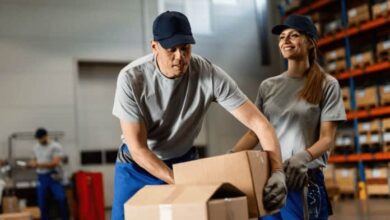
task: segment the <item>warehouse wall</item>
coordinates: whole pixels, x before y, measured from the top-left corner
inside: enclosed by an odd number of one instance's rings
[[[158,2],[154,0],[67,0],[3,0],[0,4],[0,115],[0,156],[7,155],[7,145],[8,137],[11,133],[21,131],[33,131],[39,126],[44,126],[51,130],[64,131],[66,135],[62,142],[71,161],[70,168],[75,170],[80,168],[79,153],[83,149],[79,141],[82,134],[77,125],[77,105],[78,61],[128,62],[149,52],[149,42],[151,38],[151,24],[158,12]],[[222,67],[233,77],[248,96],[254,100],[260,80],[280,72],[280,62],[278,53],[270,53],[272,65],[264,67],[259,64],[260,60],[259,47],[253,0],[241,0],[235,5],[214,4],[210,1],[211,32],[207,34],[195,34],[197,43],[194,47],[194,52],[203,55]],[[206,118],[205,129],[197,143],[209,145],[209,155],[223,153],[236,142],[246,129],[220,107],[213,104]],[[273,1],[269,1],[272,16],[277,11]],[[272,38],[270,51],[276,51],[276,42]],[[112,106],[112,100],[99,100]],[[21,150],[30,151],[28,146]],[[276,21],[270,20],[270,25]]]

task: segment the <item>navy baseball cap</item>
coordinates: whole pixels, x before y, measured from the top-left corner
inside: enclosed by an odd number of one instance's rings
[[[192,34],[191,29],[190,23],[185,15],[179,12],[173,11],[166,11],[158,16],[153,23],[153,32],[154,40],[159,42],[164,48],[171,48],[176,46],[180,44],[196,44]]]
[[[272,28],[272,33],[278,35],[279,35],[285,30],[289,28],[292,28],[302,33],[307,34],[310,38],[314,39],[318,39],[318,33],[316,28],[314,24],[310,18],[305,16],[297,15],[291,15],[282,23],[284,24],[277,25]]]

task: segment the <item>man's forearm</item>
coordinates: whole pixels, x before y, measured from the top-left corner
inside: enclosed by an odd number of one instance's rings
[[[142,147],[144,148],[133,149],[135,150],[131,150],[130,149],[133,160],[140,166],[147,171],[152,175],[161,180],[169,184],[173,184],[174,183],[173,174],[172,170],[161,160],[151,151],[146,147]]]

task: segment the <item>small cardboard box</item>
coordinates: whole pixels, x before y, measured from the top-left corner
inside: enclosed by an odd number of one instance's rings
[[[370,65],[374,63],[374,60],[372,51],[367,51],[365,52],[353,55],[351,59],[351,62],[352,68],[362,68],[368,65]]]
[[[146,186],[139,191],[130,199],[124,204],[125,212],[125,220],[154,220],[159,219],[182,220],[248,220],[247,201],[245,194],[232,185],[227,183],[222,184],[206,185],[168,185]]]
[[[363,89],[360,89],[355,91],[356,103],[357,108],[370,107],[377,106],[379,102],[377,92],[377,88],[374,86],[370,87],[367,87]]]
[[[176,184],[216,184],[224,182],[227,182],[232,184],[245,193],[248,199],[249,217],[254,218],[265,215],[270,213],[264,209],[263,202],[263,189],[270,174],[270,171],[266,152],[258,151],[245,151],[241,152],[218,156],[182,163],[175,164],[173,167],[174,176]]]
[[[362,22],[369,20],[369,8],[368,4],[364,4],[355,8],[348,10],[348,21],[350,25],[356,25],[361,23]]]
[[[345,59],[345,48],[337,48],[337,49],[330,51],[326,53],[325,54],[325,62],[327,63],[337,60],[341,59]]]
[[[19,210],[18,202],[18,198],[15,196],[5,196],[4,198],[3,196],[2,205],[3,213],[11,213],[18,212]]]
[[[387,0],[387,1],[379,3],[376,4],[372,6],[372,12],[374,19],[375,19],[382,16],[385,17],[390,11],[390,0]]]
[[[30,213],[28,212],[22,212],[18,213],[14,213],[0,214],[0,220],[32,220],[32,217]]]
[[[336,168],[335,171],[335,178],[337,186],[340,188],[340,192],[343,193],[350,193],[354,194],[356,193],[357,185],[357,169],[355,168]]]

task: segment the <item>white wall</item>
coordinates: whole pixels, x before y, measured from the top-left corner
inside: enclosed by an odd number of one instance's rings
[[[0,5],[0,151],[1,158],[6,157],[8,136],[13,132],[24,131],[33,131],[39,126],[43,126],[51,130],[64,131],[66,135],[62,142],[71,161],[70,165],[72,170],[79,169],[80,133],[77,129],[77,105],[76,90],[78,77],[77,60],[126,62],[132,60],[149,52],[149,41],[151,37],[151,27],[158,9],[156,0],[36,0],[1,0]],[[234,6],[213,4],[210,0],[211,35],[195,35],[197,43],[194,47],[194,52],[203,55],[222,67],[233,77],[253,101],[259,84],[262,79],[280,72],[280,62],[275,40],[270,41],[271,49],[272,65],[268,67],[261,66],[254,6],[254,0],[241,0]],[[206,132],[201,138],[200,143],[206,142],[210,147],[209,151],[211,155],[222,153],[236,142],[246,129],[220,107],[213,105],[207,115]],[[275,1],[269,1],[272,15],[276,14]],[[273,24],[278,19],[272,18],[269,22]],[[101,100],[111,103],[113,100]]]

